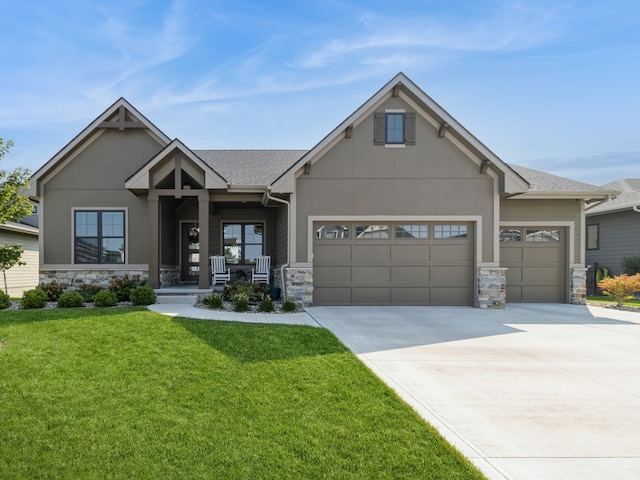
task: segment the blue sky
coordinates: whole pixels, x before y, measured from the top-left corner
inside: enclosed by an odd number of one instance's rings
[[[599,185],[618,178],[640,177],[640,3],[635,0],[491,0],[461,1],[397,0],[307,1],[127,0],[95,1],[73,0],[0,0],[3,22],[0,31],[0,137],[13,140],[16,145],[0,165],[4,170],[23,165],[34,172],[120,96],[125,97],[171,138],[177,137],[194,149],[310,149],[398,72],[403,71],[439,104],[505,161]]]

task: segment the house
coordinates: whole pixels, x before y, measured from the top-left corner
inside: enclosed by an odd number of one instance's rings
[[[0,245],[9,244],[13,245],[20,244],[24,251],[21,257],[21,261],[26,265],[15,265],[5,272],[8,290],[8,294],[13,297],[18,297],[22,296],[23,292],[37,287],[39,283],[39,273],[38,212],[38,207],[35,203],[32,215],[24,218],[17,222],[9,222],[0,225]],[[0,290],[4,292],[4,279],[0,279]]]
[[[287,296],[305,305],[464,305],[500,308],[507,302],[585,302],[584,205],[606,199],[610,191],[503,162],[405,75],[399,73],[309,151],[192,150],[177,139],[170,139],[123,97],[115,102],[33,175],[31,195],[41,204],[41,281],[106,282],[113,276],[140,274],[155,288],[190,282],[202,288],[210,288],[209,255],[225,255],[234,272],[248,274],[256,255],[271,255],[273,283],[284,288]]]
[[[623,273],[621,262],[624,257],[640,256],[640,179],[621,179],[602,186],[603,189],[616,190],[620,192],[616,197],[605,203],[596,204],[586,211],[586,263],[596,269],[606,267],[611,275],[619,275]]]

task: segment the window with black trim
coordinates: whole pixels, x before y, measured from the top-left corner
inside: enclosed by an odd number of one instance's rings
[[[586,250],[599,250],[599,224],[590,224],[592,225],[587,225],[586,230]]]
[[[74,263],[117,264],[125,263],[125,210],[74,210]]]
[[[399,111],[374,112],[374,144],[394,146],[395,145],[414,145],[416,142],[416,116],[415,112],[405,112],[401,110]]]
[[[227,263],[240,265],[255,264],[257,256],[263,256],[264,248],[264,223],[223,223],[224,239],[224,254]]]

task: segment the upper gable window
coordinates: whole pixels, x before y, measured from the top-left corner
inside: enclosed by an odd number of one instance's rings
[[[403,109],[388,109],[383,112],[374,112],[374,144],[379,145],[384,145],[390,147],[401,147],[405,145],[414,145],[416,142],[416,117],[415,112],[407,112]]]

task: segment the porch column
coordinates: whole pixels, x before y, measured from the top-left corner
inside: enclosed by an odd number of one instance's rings
[[[204,289],[208,289],[211,284],[211,280],[209,272],[209,199],[208,190],[198,194],[199,224],[199,243],[200,247],[199,258],[199,288]]]
[[[153,288],[160,288],[159,269],[159,245],[160,239],[159,216],[159,197],[150,195],[148,198],[148,239],[147,237],[149,273],[148,274],[148,284]]]

